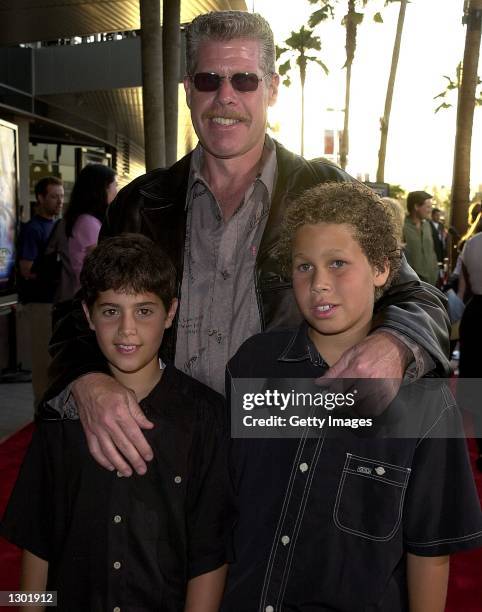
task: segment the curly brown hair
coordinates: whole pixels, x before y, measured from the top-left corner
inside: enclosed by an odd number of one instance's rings
[[[401,263],[401,254],[396,221],[391,211],[374,191],[361,183],[354,182],[338,183],[332,182],[318,185],[306,191],[293,202],[288,209],[281,225],[281,232],[276,254],[282,265],[285,274],[291,277],[292,240],[298,228],[304,225],[312,225],[320,223],[349,224],[353,229],[353,237],[359,244],[371,265],[382,271],[388,263],[390,272],[385,286],[375,289],[375,299],[379,298],[389,287],[399,270]]]

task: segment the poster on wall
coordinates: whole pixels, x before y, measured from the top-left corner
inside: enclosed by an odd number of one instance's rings
[[[15,241],[16,237],[18,169],[17,158],[17,127],[10,123],[0,120],[0,297],[14,292]]]

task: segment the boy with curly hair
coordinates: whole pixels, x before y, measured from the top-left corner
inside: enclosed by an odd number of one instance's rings
[[[444,612],[450,553],[482,544],[482,518],[455,403],[441,382],[427,388],[424,381],[403,385],[395,401],[373,424],[373,430],[341,427],[333,433],[325,423],[317,436],[309,426],[294,438],[270,437],[255,438],[245,429],[233,443],[234,482],[239,505],[233,543],[235,560],[229,571],[222,612],[321,612]],[[250,383],[238,379],[267,379],[269,389],[295,379],[319,379],[342,354],[381,324],[376,301],[384,293],[390,294],[390,285],[401,264],[396,221],[375,193],[359,183],[331,183],[311,188],[295,201],[285,216],[278,254],[293,285],[294,294],[304,321],[298,329],[279,329],[256,335],[245,342],[227,366],[227,392],[233,398]],[[290,414],[270,408],[270,414]],[[232,412],[233,422],[239,422],[238,412]]]

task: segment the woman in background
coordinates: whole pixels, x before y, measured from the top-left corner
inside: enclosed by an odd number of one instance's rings
[[[117,193],[116,172],[109,167],[99,164],[89,164],[82,169],[75,183],[71,194],[70,203],[64,217],[65,229],[65,234],[67,238],[67,251],[72,275],[70,291],[70,295],[63,295],[62,299],[71,299],[80,287],[80,274],[85,256],[96,246],[100,229],[105,216],[108,205],[113,201]]]

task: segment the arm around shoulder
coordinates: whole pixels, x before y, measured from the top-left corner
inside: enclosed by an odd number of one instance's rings
[[[450,323],[446,307],[446,298],[438,289],[421,281],[403,257],[401,269],[393,284],[377,303],[373,320],[372,330],[379,329],[393,330],[407,337],[428,353],[435,363],[437,372],[442,375],[447,374],[449,370],[448,356],[449,348]]]

